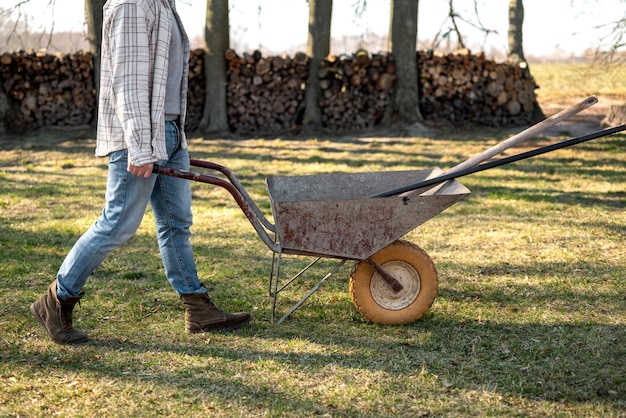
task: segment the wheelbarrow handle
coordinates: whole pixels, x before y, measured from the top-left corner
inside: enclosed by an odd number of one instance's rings
[[[235,200],[256,231],[263,242],[274,252],[278,251],[278,245],[270,236],[268,231],[275,232],[275,228],[264,216],[259,208],[245,191],[237,179],[235,185],[230,178],[228,180],[191,171],[156,165],[153,168],[153,173],[175,177],[192,181],[196,181],[221,187],[227,190]],[[206,165],[201,165],[207,168],[218,168],[211,166],[215,164],[206,162]],[[199,166],[199,160],[194,160],[195,166]],[[234,176],[231,172],[230,176]]]
[[[618,126],[583,136],[560,142],[508,157],[481,164],[453,172],[448,172],[445,174],[410,185],[386,192],[371,196],[372,197],[388,197],[419,189],[431,187],[453,179],[500,166],[532,157],[585,142],[590,140],[609,135],[626,130],[626,125],[623,124]]]
[[[247,202],[254,202],[252,198],[232,171],[228,168],[222,165],[212,162],[190,158],[190,164],[191,166],[215,170],[223,174],[232,184]],[[255,212],[256,216],[268,231],[275,232],[275,226],[267,220],[265,216],[256,204],[252,204],[251,209]]]
[[[453,167],[443,174],[452,174],[457,173],[469,168],[474,167],[511,147],[535,136],[563,120],[597,103],[598,101],[597,96],[590,96],[584,100],[554,115],[543,120],[519,133],[471,158]],[[426,193],[427,189],[418,191],[421,193]],[[380,194],[389,196],[397,193],[389,194],[385,193]],[[416,190],[412,187],[411,191]],[[404,195],[401,197],[408,197]]]

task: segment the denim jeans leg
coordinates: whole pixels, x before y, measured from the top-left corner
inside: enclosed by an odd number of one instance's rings
[[[156,178],[155,174],[148,179],[135,176],[127,172],[127,150],[113,152],[109,157],[108,173],[105,206],[100,217],[77,241],[66,257],[57,274],[57,295],[62,300],[78,295],[92,272],[99,266],[109,253],[119,247],[134,235],[142,221]]]
[[[150,200],[155,219],[158,243],[167,279],[178,294],[202,293],[206,291],[199,280],[190,239],[191,234],[190,229],[193,219],[191,208],[191,188],[188,180],[158,174]],[[189,155],[187,149],[181,149],[179,141],[179,132],[175,123],[166,122],[166,143],[170,159],[166,162],[158,162],[169,167],[187,170],[189,169]]]

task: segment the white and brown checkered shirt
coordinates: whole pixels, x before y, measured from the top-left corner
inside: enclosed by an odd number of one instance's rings
[[[184,131],[184,123],[186,112],[190,48],[189,41],[175,8],[174,0],[108,0],[104,7],[100,90],[96,156],[105,156],[114,151],[128,149],[130,162],[137,167],[159,160],[167,159],[164,128],[165,120],[164,104],[167,79],[171,32],[169,8],[173,9],[183,40],[184,62],[181,99],[180,129],[182,148],[187,147]]]

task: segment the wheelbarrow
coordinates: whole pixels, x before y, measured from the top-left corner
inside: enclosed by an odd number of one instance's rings
[[[415,322],[428,311],[437,296],[438,276],[434,263],[425,250],[401,238],[406,234],[471,193],[456,178],[626,130],[623,125],[487,163],[483,162],[511,147],[534,136],[561,121],[597,103],[597,97],[591,97],[548,118],[445,172],[438,168],[400,171],[324,174],[299,176],[274,176],[265,178],[274,222],[267,219],[237,178],[228,168],[212,162],[190,159],[191,166],[221,172],[220,177],[160,166],[154,168],[155,173],[223,187],[232,195],[262,240],[273,253],[268,293],[272,299],[271,321],[275,326],[284,321],[348,261],[355,261],[349,280],[351,298],[358,311],[371,322],[381,324],[401,324]],[[281,316],[277,314],[277,301],[280,294],[323,258],[337,259],[338,263]],[[281,259],[283,255],[313,256],[315,260],[290,278],[281,278]]]

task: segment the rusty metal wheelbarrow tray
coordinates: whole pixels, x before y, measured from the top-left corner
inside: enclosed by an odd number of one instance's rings
[[[284,254],[295,254],[363,260],[390,244],[468,195],[470,191],[457,181],[451,181],[432,193],[423,194],[410,199],[400,199],[395,196],[373,199],[369,196],[419,182],[443,174],[443,170],[437,169],[382,172],[324,174],[304,176],[281,176],[269,177],[266,181],[272,208],[277,237]]]

